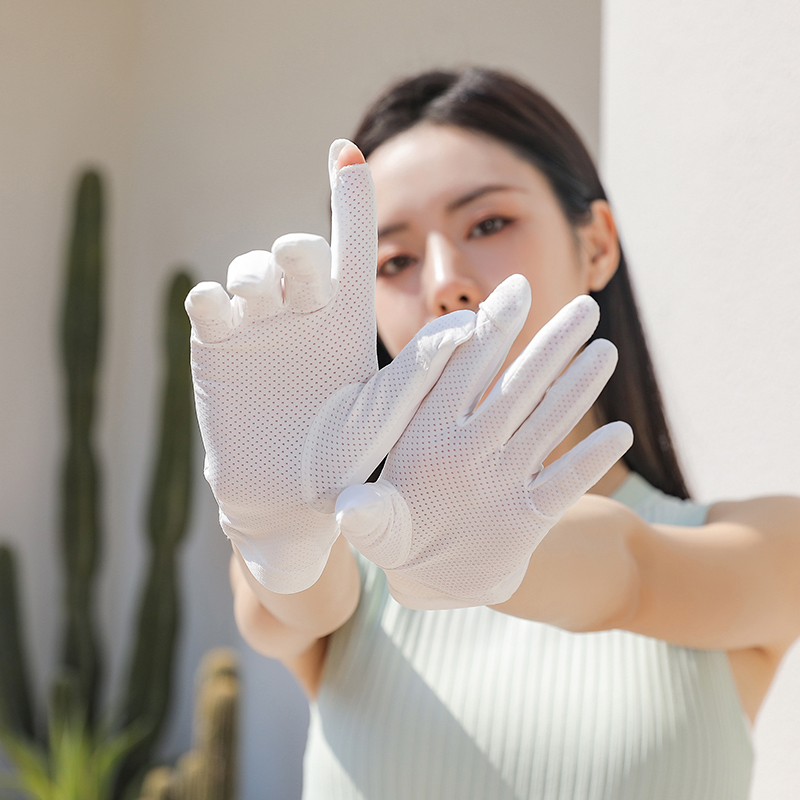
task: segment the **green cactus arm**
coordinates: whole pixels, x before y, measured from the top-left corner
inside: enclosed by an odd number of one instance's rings
[[[62,550],[65,566],[66,630],[64,640],[64,667],[76,676],[81,701],[89,720],[95,719],[100,683],[100,660],[93,616],[93,594],[100,536],[98,516],[98,474],[92,444],[96,375],[100,351],[101,321],[101,301],[103,277],[102,229],[103,225],[103,190],[100,175],[94,171],[86,171],[79,184],[67,264],[62,323],[62,351],[66,380],[67,445],[63,465],[62,492]]]
[[[28,740],[33,740],[35,733],[34,715],[29,682],[26,651],[22,637],[21,613],[13,552],[8,546],[0,546],[0,655],[0,727]]]
[[[164,556],[173,554],[186,533],[191,498],[192,478],[192,456],[195,431],[190,355],[190,324],[184,309],[184,301],[194,282],[186,271],[179,271],[172,279],[167,297],[164,348],[166,356],[166,370],[162,401],[160,441],[151,487],[148,515],[148,531],[153,551]]]
[[[159,441],[148,512],[148,533],[151,549],[148,573],[140,600],[136,638],[130,663],[127,690],[122,711],[122,724],[141,719],[148,727],[148,734],[127,760],[122,777],[130,779],[150,763],[152,753],[169,711],[173,673],[173,666],[179,617],[179,598],[176,559],[178,548],[186,533],[191,495],[194,431],[189,343],[190,327],[182,304],[192,284],[191,277],[180,271],[172,280],[166,305],[166,375],[164,383]]]

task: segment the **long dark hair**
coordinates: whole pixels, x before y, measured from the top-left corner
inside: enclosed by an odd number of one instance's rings
[[[459,127],[491,136],[537,167],[546,176],[568,220],[575,228],[591,219],[591,202],[607,198],[592,159],[576,131],[557,109],[537,91],[508,75],[490,70],[473,68],[460,72],[432,71],[407,79],[389,89],[368,109],[353,139],[367,158],[380,144],[423,121]],[[594,338],[604,337],[615,343],[619,353],[618,367],[595,405],[603,421],[626,420],[634,429],[635,442],[624,458],[626,464],[656,487],[672,496],[687,498],[689,494],[676,457],[650,355],[648,351],[623,252],[617,271],[604,289],[592,294],[601,308],[601,320]],[[380,359],[387,360],[390,356],[379,343]]]

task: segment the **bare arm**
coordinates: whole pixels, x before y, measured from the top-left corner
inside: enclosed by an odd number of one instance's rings
[[[569,511],[535,551],[522,585],[510,600],[494,608],[517,616],[551,623],[573,631],[624,629],[692,648],[731,650],[759,647],[782,652],[800,635],[800,499],[778,497],[714,505],[704,526],[688,528],[645,523],[629,509],[607,498],[587,494]]]
[[[307,590],[294,594],[277,594],[266,589],[252,576],[235,547],[230,566],[230,576],[234,597],[234,613],[237,625],[245,641],[259,653],[285,663],[311,697],[315,695],[321,673],[325,647],[325,638],[348,620],[357,606],[360,594],[360,585],[357,565],[345,539],[340,537],[334,544],[327,564],[319,580]]]

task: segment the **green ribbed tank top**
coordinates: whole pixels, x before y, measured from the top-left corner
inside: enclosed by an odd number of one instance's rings
[[[581,800],[744,800],[748,795],[753,758],[750,733],[725,652],[691,650],[625,631],[576,634],[481,608],[440,611],[412,611],[391,599],[382,570],[360,559],[364,592],[354,617],[330,638],[321,690],[313,709],[304,766],[304,800]],[[633,474],[614,496],[648,521],[689,526],[704,524],[708,507],[664,495]]]

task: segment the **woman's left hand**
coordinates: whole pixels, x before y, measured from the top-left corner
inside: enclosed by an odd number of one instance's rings
[[[482,404],[478,404],[526,319],[530,302],[530,288],[522,275],[506,279],[481,306],[473,338],[458,347],[446,370],[390,453],[380,480],[375,484],[351,487],[340,494],[335,508],[341,531],[361,553],[386,571],[391,592],[398,601],[411,608],[449,608],[496,604],[507,600],[520,585],[534,549],[567,508],[595,484],[632,444],[632,429],[622,421],[602,427],[548,467],[541,465],[589,410],[616,366],[616,349],[609,341],[597,340],[575,357],[596,327],[600,315],[596,302],[587,296],[577,297],[540,331]]]

